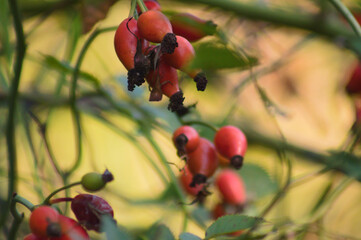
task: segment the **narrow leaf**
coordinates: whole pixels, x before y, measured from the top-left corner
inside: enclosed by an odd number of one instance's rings
[[[154,224],[150,229],[147,234],[147,239],[152,239],[169,240],[175,240],[175,239],[172,233],[169,229],[168,227],[163,224]]]
[[[277,191],[279,187],[277,182],[269,176],[269,174],[261,167],[255,164],[250,164],[248,163],[243,166],[241,171],[238,171],[245,183],[248,195],[255,198],[260,198],[269,194]]]
[[[262,218],[252,217],[244,215],[227,215],[217,219],[206,231],[206,238],[204,239],[209,239],[214,237],[231,233],[241,230],[253,227],[256,224],[260,223],[264,221]]]
[[[107,215],[103,215],[101,219],[101,228],[103,232],[105,232],[106,239],[109,240],[132,240],[132,239],[125,230],[121,229],[118,228],[114,219]]]
[[[179,237],[180,240],[200,240],[202,239],[197,236],[193,234],[184,232],[185,233],[181,233]]]
[[[257,59],[253,57],[243,57],[238,54],[233,50],[228,48],[224,45],[220,43],[208,42],[199,44],[195,49],[196,53],[194,60],[190,63],[190,68],[195,69],[202,69],[206,70],[208,69],[212,70],[217,69],[226,69],[233,68],[246,69],[257,64]]]

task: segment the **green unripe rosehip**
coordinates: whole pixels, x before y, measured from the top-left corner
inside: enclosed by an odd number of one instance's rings
[[[101,190],[106,184],[108,182],[113,180],[113,176],[108,170],[104,170],[106,171],[102,174],[101,174],[94,172],[88,173],[83,176],[81,180],[81,184],[84,189],[89,192],[92,192]]]

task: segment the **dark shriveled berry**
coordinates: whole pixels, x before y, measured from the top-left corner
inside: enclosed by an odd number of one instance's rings
[[[103,199],[95,195],[85,194],[79,194],[73,199],[71,204],[71,208],[80,224],[84,225],[85,228],[89,230],[94,230],[98,232],[101,232],[100,225],[100,220],[102,215],[108,215],[112,217],[114,216],[113,210],[111,206]]]
[[[208,82],[204,73],[198,73],[194,78],[195,83],[196,81],[196,86],[198,91],[204,91],[206,88]]]
[[[168,106],[168,110],[173,111],[171,112],[176,112],[183,108],[183,102],[185,98],[183,97],[183,93],[182,91],[178,91],[170,97],[169,101],[170,101]]]
[[[173,53],[176,47],[178,47],[177,39],[175,34],[173,33],[167,33],[164,37],[161,43],[161,51],[162,53],[171,54]]]

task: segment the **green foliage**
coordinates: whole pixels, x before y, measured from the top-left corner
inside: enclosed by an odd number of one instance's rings
[[[197,236],[193,234],[189,233],[184,232],[186,233],[181,233],[179,237],[180,240],[200,240],[202,239]]]
[[[205,239],[209,239],[213,238],[217,236],[224,235],[249,228],[250,228],[264,221],[262,218],[246,216],[247,215],[228,215],[219,218],[206,230]]]
[[[251,196],[257,199],[277,191],[279,187],[277,182],[270,177],[266,170],[259,166],[258,165],[249,163],[245,163],[241,170],[237,172],[240,174],[244,181],[246,186],[247,191],[247,195]]]
[[[103,215],[101,219],[101,228],[104,233],[105,231],[105,239],[108,240],[132,240],[133,238],[123,229],[118,228],[116,224],[113,219],[109,216],[107,215]]]
[[[149,229],[145,236],[145,238],[150,240],[154,239],[167,240],[175,240],[175,239],[172,233],[169,229],[168,227],[163,224],[160,224],[156,223]]]
[[[243,56],[221,43],[212,41],[213,42],[207,42],[201,43],[195,47],[196,56],[190,65],[190,68],[199,69],[209,70],[224,69],[234,68],[241,69],[247,69],[251,67],[256,65],[258,62],[256,58],[249,56]]]

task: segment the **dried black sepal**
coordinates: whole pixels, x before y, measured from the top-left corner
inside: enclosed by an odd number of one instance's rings
[[[167,33],[162,40],[161,45],[161,49],[160,47],[161,53],[172,54],[174,51],[177,46],[178,48],[177,38],[176,40],[176,35],[173,33]]]
[[[196,81],[196,86],[198,91],[204,91],[206,88],[208,81],[204,73],[200,72],[202,73],[198,73],[194,78],[195,83]]]
[[[176,112],[184,108],[183,103],[183,102],[185,98],[183,96],[183,92],[181,91],[179,91],[177,92],[171,96],[169,101],[170,101],[168,105],[168,110],[173,111],[171,112]]]

